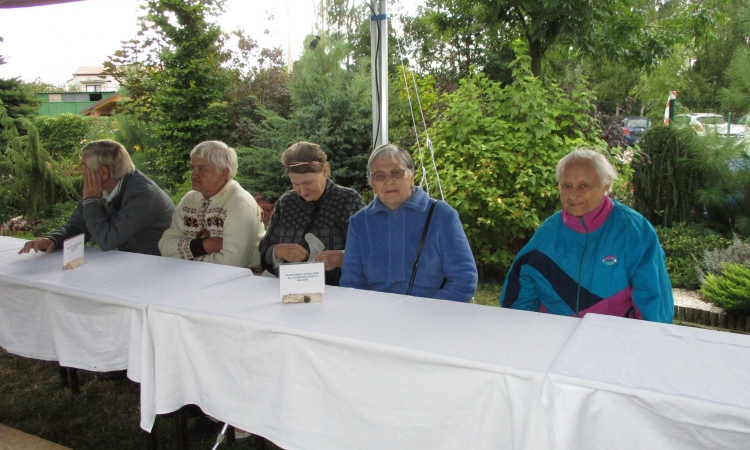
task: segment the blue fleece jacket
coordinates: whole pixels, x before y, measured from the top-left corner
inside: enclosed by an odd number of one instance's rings
[[[349,227],[340,286],[384,292],[405,294],[412,274],[412,264],[416,258],[431,200],[421,188],[415,186],[413,195],[394,212],[377,199],[351,217]],[[428,233],[418,265],[418,269],[411,295],[430,298],[467,302],[474,296],[477,284],[477,271],[473,256],[457,212],[445,202],[437,202],[433,214]]]
[[[516,257],[506,279],[500,299],[501,307],[547,312],[552,314],[582,316],[588,312],[639,318],[656,322],[671,323],[674,311],[674,303],[663,251],[653,228],[643,216],[633,210],[606,197],[599,209],[580,219],[558,212],[546,220]]]

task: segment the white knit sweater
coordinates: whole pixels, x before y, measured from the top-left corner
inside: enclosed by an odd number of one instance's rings
[[[160,252],[164,256],[241,267],[254,267],[260,265],[259,243],[264,234],[264,226],[261,220],[261,211],[254,198],[235,181],[231,180],[216,194],[207,200],[200,192],[190,191],[182,199],[178,205],[169,229],[165,231],[159,243]],[[190,242],[204,229],[210,233],[210,237],[219,237],[223,239],[223,248],[220,252],[194,257],[190,250]]]

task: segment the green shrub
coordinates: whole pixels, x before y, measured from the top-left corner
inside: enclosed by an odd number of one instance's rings
[[[676,223],[671,228],[661,227],[655,227],[658,237],[666,256],[666,264],[673,288],[681,288],[694,290],[699,288],[701,284],[701,278],[698,267],[702,262],[697,255],[701,255],[704,250],[723,249],[729,246],[731,241],[707,228],[697,224],[689,225],[682,223]]]
[[[718,275],[722,275],[724,266],[730,263],[743,265],[750,268],[750,243],[742,240],[739,236],[735,234],[733,241],[728,247],[724,248],[709,249],[704,250],[704,254],[702,263],[700,267],[701,279],[708,274]]]
[[[705,279],[701,291],[705,298],[716,305],[722,307],[727,313],[744,314],[750,313],[750,268],[737,264],[729,264],[723,267],[723,275],[718,276],[710,273]]]
[[[560,158],[578,146],[601,142],[592,116],[591,97],[587,87],[579,86],[572,92],[566,93],[557,84],[544,82],[530,73],[530,59],[523,48],[517,43],[517,60],[514,67],[514,83],[505,86],[478,73],[463,80],[457,90],[442,97],[446,109],[430,130],[434,144],[436,165],[440,168],[440,176],[446,201],[457,210],[462,221],[476,261],[493,275],[502,277],[511,264],[514,257],[545,219],[559,209],[559,195],[556,188],[555,167]],[[428,173],[429,186],[437,186],[434,174]]]
[[[697,202],[697,191],[702,187],[701,170],[683,162],[699,152],[700,144],[692,130],[660,125],[656,125],[648,130],[638,143],[641,150],[635,153],[631,164],[633,169],[632,185],[634,189],[634,208],[655,226],[659,225],[669,227],[676,222],[685,222],[689,223],[702,220],[699,214],[703,207]]]
[[[65,113],[55,116],[40,116],[35,119],[35,125],[38,127],[40,139],[44,147],[50,154],[54,158],[58,160],[68,158],[77,158],[85,142],[86,135],[90,132],[89,118],[84,116],[71,113]]]

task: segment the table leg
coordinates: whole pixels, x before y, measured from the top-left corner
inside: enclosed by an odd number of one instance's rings
[[[233,446],[235,443],[235,428],[232,426],[228,426],[227,429],[226,433],[227,443],[228,445]]]
[[[63,366],[59,366],[60,383],[60,387],[64,389],[68,387],[69,386],[67,373],[67,369]]]
[[[151,432],[145,432],[146,444],[146,446],[147,450],[157,450],[156,422],[153,424]]]
[[[72,392],[75,395],[79,394],[80,390],[79,391],[79,386],[77,373],[77,369],[73,368],[67,368],[68,373],[68,377],[70,381],[70,384]]]
[[[175,421],[176,445],[177,450],[188,450],[188,428],[187,411],[184,406],[174,413]]]

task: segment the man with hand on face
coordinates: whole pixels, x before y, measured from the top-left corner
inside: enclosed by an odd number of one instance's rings
[[[158,243],[162,234],[168,227],[174,212],[174,206],[170,198],[147,176],[136,170],[126,149],[119,143],[109,140],[89,142],[82,150],[82,159],[84,184],[81,200],[67,223],[55,230],[46,237],[27,242],[19,253],[27,253],[32,250],[49,252],[62,247],[64,240],[85,232],[86,240],[93,239],[102,251],[115,249],[136,253],[159,255]]]
[[[238,162],[235,150],[220,141],[206,141],[197,145],[191,152],[191,185],[193,190],[187,193],[178,205],[170,227],[163,235],[159,243],[162,256],[247,268],[260,265],[259,243],[264,234],[264,227],[260,217],[262,213],[254,198],[233,179],[237,172]]]

